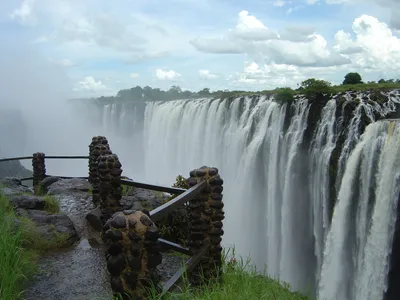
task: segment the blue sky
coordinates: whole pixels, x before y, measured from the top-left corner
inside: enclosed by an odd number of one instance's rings
[[[257,90],[270,89],[280,86],[295,86],[304,79],[312,77],[320,78],[339,83],[347,72],[359,71],[366,80],[376,80],[382,77],[396,77],[400,64],[400,37],[399,32],[400,6],[393,0],[251,0],[245,1],[229,0],[121,0],[117,1],[97,0],[3,0],[0,4],[0,31],[4,53],[13,53],[6,59],[18,65],[18,70],[32,70],[27,61],[41,62],[40,72],[52,77],[55,69],[66,82],[58,84],[67,86],[73,96],[80,97],[116,94],[117,90],[138,85],[146,85],[167,89],[172,85],[178,85],[185,89],[196,90],[206,87],[213,89],[236,89]],[[22,60],[18,55],[32,58]],[[14,54],[13,48],[20,48]]]

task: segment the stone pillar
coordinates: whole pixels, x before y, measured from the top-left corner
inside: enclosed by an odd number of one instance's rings
[[[40,182],[46,177],[45,158],[45,154],[40,152],[38,152],[33,154],[32,164],[33,170],[33,182],[34,192],[36,195],[40,194]]]
[[[95,206],[99,205],[100,200],[99,196],[100,184],[100,180],[98,176],[98,158],[102,155],[112,154],[107,140],[104,136],[97,136],[92,138],[92,142],[89,146],[89,176],[88,180],[92,185],[92,200]]]
[[[122,210],[122,206],[120,205],[120,201],[122,197],[122,187],[120,182],[121,178],[122,171],[121,167],[122,167],[117,155],[113,154],[108,154],[104,155],[101,155],[98,159],[99,192],[100,208],[102,214],[102,218],[103,224],[116,212]]]
[[[189,228],[190,232],[189,239],[189,247],[194,255],[198,253],[205,244],[209,242],[211,244],[209,252],[197,269],[193,272],[192,279],[192,284],[201,284],[201,279],[209,280],[215,278],[221,281],[222,261],[222,249],[221,244],[223,232],[222,228],[224,216],[222,199],[223,181],[219,176],[217,168],[201,167],[202,168],[191,171],[188,183],[191,188],[199,182],[205,180],[207,185],[203,192],[194,199],[189,202]]]
[[[157,241],[158,237],[158,230],[155,224],[151,220],[148,215],[140,211],[128,210],[116,213],[107,222],[104,227],[105,231],[104,240],[108,246],[106,254],[107,262],[107,268],[111,276],[111,286],[115,294],[120,293],[123,299],[148,299],[148,290],[158,286],[161,277],[158,275],[157,266],[162,262],[162,256],[160,252],[160,246]]]

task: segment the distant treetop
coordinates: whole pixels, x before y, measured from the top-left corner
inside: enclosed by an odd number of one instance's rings
[[[343,85],[352,84],[359,84],[363,83],[362,80],[361,75],[359,73],[353,72],[351,72],[346,75],[345,76],[343,83]]]

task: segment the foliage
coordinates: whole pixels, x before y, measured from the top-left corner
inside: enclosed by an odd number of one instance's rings
[[[313,78],[311,78],[301,82],[301,84],[299,90],[300,91],[308,97],[310,97],[317,94],[329,94],[333,93],[333,90],[330,82]]]
[[[0,189],[0,285],[0,299],[19,299],[22,294],[24,282],[35,273],[37,260],[38,256],[50,250],[64,246],[67,236],[64,234],[60,234],[54,231],[53,238],[49,240],[45,239],[40,233],[33,221],[27,218],[16,216],[8,199]],[[53,210],[55,206],[51,206]],[[52,205],[55,204],[51,201]]]
[[[360,74],[355,72],[351,72],[347,74],[346,73],[343,83],[343,85],[350,84],[360,84],[362,83],[362,79]]]
[[[280,103],[293,101],[294,99],[294,91],[290,88],[279,88],[281,89],[276,89],[277,94],[276,92],[275,100]]]
[[[35,271],[34,253],[24,250],[23,245],[23,233],[21,229],[15,225],[17,222],[7,198],[2,194],[0,194],[0,277],[0,299],[17,299],[20,297],[24,280]]]
[[[47,211],[51,213],[59,213],[60,211],[60,205],[58,200],[55,196],[49,195],[45,195],[43,198],[45,202],[45,211]]]
[[[191,289],[189,285],[185,284],[184,288],[180,291],[168,293],[164,299],[193,299],[204,300],[212,299],[220,300],[243,299],[267,299],[306,300],[310,298],[297,292],[290,292],[288,284],[282,283],[267,276],[263,273],[258,272],[254,267],[251,267],[249,259],[245,260],[235,257],[234,252],[228,249],[223,256],[223,271],[222,284],[210,282],[205,282],[204,286],[196,290]],[[156,296],[155,291],[151,299],[157,300],[162,298]]]
[[[157,223],[159,229],[159,233],[162,238],[178,243],[186,247],[189,234],[188,227],[189,222],[188,207],[187,205],[183,205],[174,211],[170,213],[165,217]],[[187,181],[183,176],[179,175],[176,177],[176,181],[173,185],[173,187],[187,189],[189,188]],[[164,202],[170,201],[176,197],[176,195],[174,195],[170,197]]]
[[[169,90],[165,91],[158,88],[152,88],[148,86],[142,87],[138,86],[128,89],[120,90],[116,96],[100,97],[95,99],[97,104],[102,105],[114,102],[132,102],[143,103],[146,101],[166,101],[182,99],[194,99],[204,97],[217,98],[224,99],[233,97],[248,96],[256,94],[272,95],[276,95],[277,102],[292,101],[290,91],[293,97],[298,94],[303,94],[307,97],[311,97],[317,94],[333,94],[344,91],[353,90],[363,90],[389,88],[400,88],[400,79],[380,79],[378,82],[370,81],[363,86],[360,73],[350,72],[345,77],[342,85],[332,86],[330,82],[314,78],[310,78],[300,83],[300,87],[296,90],[289,88],[277,88],[273,90],[265,90],[257,92],[252,92],[240,90],[222,90],[212,91],[208,88],[204,88],[199,91],[195,92],[183,90],[178,86],[172,86]]]
[[[133,192],[134,188],[134,187],[126,185],[122,185],[122,196],[127,196]]]

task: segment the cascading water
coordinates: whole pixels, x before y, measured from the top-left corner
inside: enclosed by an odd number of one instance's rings
[[[327,238],[318,295],[320,299],[361,299],[366,300],[381,299],[385,290],[385,282],[388,270],[388,263],[395,220],[398,193],[400,189],[398,181],[400,162],[398,158],[400,154],[400,127],[396,126],[392,136],[388,139],[388,122],[381,121],[368,126],[360,141],[348,159],[332,220],[331,229]],[[374,195],[370,194],[370,186],[377,186]],[[355,224],[356,232],[351,231],[353,221]]]
[[[157,178],[162,184],[170,184],[177,174],[186,174],[190,170],[205,164],[219,167],[226,183],[225,192],[226,206],[225,244],[229,245],[234,243],[237,251],[244,256],[249,255],[260,268],[266,265],[269,273],[291,283],[296,288],[312,284],[310,280],[312,273],[312,243],[308,233],[309,205],[304,205],[308,200],[301,191],[302,187],[300,177],[308,174],[301,168],[303,155],[299,149],[307,123],[308,101],[304,99],[296,102],[294,114],[286,134],[284,134],[285,106],[280,106],[269,98],[256,99],[235,99],[231,104],[226,100],[177,101],[161,103],[150,103],[146,109],[145,124],[145,150],[146,180]],[[241,231],[249,234],[238,235]]]
[[[268,274],[290,283],[292,288],[310,292],[324,299],[379,299],[385,288],[387,264],[392,236],[393,212],[396,197],[395,172],[397,150],[393,149],[399,134],[397,128],[387,143],[387,123],[380,121],[368,126],[365,134],[361,135],[365,124],[396,110],[400,98],[398,92],[385,95],[387,99],[383,105],[369,100],[369,94],[347,95],[344,104],[333,98],[325,104],[306,142],[304,135],[307,129],[311,103],[300,97],[292,104],[277,104],[272,97],[249,97],[233,99],[207,99],[160,102],[148,102],[144,109],[125,111],[127,103],[117,109],[117,104],[109,105],[102,121],[119,131],[131,125],[136,135],[132,148],[125,149],[123,166],[125,170],[131,157],[138,163],[143,162],[143,172],[135,178],[157,184],[170,185],[178,174],[187,175],[190,170],[204,165],[217,166],[225,182],[224,194],[226,218],[224,225],[225,234],[223,240],[225,247],[234,245],[237,253],[252,260],[262,271],[265,267]],[[337,201],[332,196],[332,168],[336,174]],[[348,104],[353,107],[347,121],[342,118]],[[143,153],[135,150],[140,146],[138,132],[143,133]],[[337,150],[337,165],[332,165],[331,156]],[[133,124],[142,112],[143,125]],[[113,136],[110,141],[117,154],[120,148],[113,145]],[[391,178],[390,184],[382,180],[383,176]]]
[[[323,253],[323,247],[326,235],[330,225],[329,204],[328,205],[330,191],[329,186],[329,167],[331,154],[336,144],[335,127],[336,115],[336,101],[332,98],[325,106],[321,113],[321,118],[311,145],[311,154],[309,170],[310,170],[310,181],[309,185],[312,202],[313,218],[313,230],[315,241],[316,270],[316,280],[319,281],[320,269],[322,265]]]

